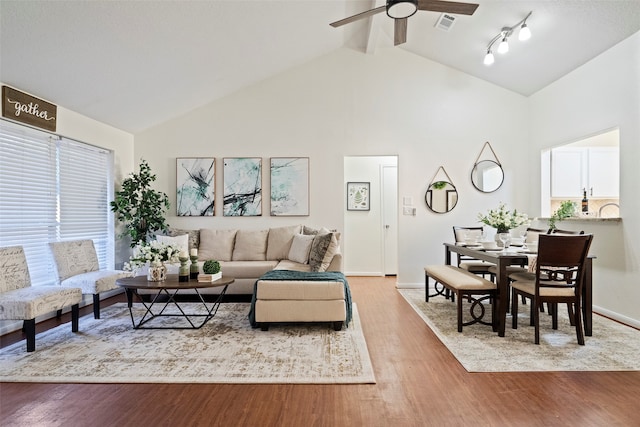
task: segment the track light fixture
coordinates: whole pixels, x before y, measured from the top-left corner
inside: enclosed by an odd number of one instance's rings
[[[514,29],[520,26],[518,37],[519,41],[525,41],[531,38],[531,32],[526,23],[527,19],[531,16],[532,12],[531,10],[526,16],[526,17],[511,27],[503,27],[499,34],[498,34],[489,42],[484,60],[484,64],[488,66],[494,63],[495,59],[492,51],[493,45],[500,40],[497,50],[498,53],[503,54],[507,53],[509,50],[508,39],[513,33]]]

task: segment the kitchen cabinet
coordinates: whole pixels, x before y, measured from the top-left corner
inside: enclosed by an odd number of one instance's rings
[[[566,147],[552,150],[551,163],[551,196],[555,198],[583,198],[583,189],[587,189],[588,198],[619,198],[619,147]]]

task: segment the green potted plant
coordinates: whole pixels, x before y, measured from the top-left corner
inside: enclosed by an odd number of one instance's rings
[[[220,279],[222,275],[220,263],[216,260],[206,260],[203,264],[203,274],[198,275],[198,280],[202,282],[203,281],[214,281]]]
[[[562,202],[560,206],[552,215],[549,220],[549,226],[551,230],[556,229],[556,222],[561,220],[575,216],[577,212],[578,207],[576,202],[567,200]]]
[[[156,175],[151,173],[151,169],[145,160],[141,159],[138,173],[131,173],[123,182],[120,190],[115,193],[115,200],[111,202],[111,210],[116,213],[116,218],[126,227],[120,237],[129,236],[131,239],[131,247],[135,247],[139,242],[146,243],[150,233],[157,231],[163,231],[167,229],[165,214],[170,206],[167,193],[157,191],[151,188],[151,184],[156,180]]]
[[[208,260],[204,262],[203,267],[203,272],[206,274],[215,274],[220,272],[221,268],[219,262],[215,260]]]

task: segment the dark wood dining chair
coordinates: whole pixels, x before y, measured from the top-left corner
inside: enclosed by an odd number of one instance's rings
[[[580,235],[584,234],[584,230],[572,231],[574,230],[563,230],[555,228],[554,229],[550,229],[547,234],[553,234],[572,235]]]
[[[512,295],[511,302],[512,328],[517,330],[518,312],[518,296],[523,296],[532,300],[530,313],[535,329],[535,343],[539,345],[540,337],[540,317],[538,308],[545,302],[549,304],[552,317],[552,329],[558,329],[557,307],[558,303],[566,303],[568,307],[572,307],[570,316],[576,329],[577,342],[581,345],[585,345],[581,305],[584,282],[584,267],[593,237],[591,234],[565,235],[544,234],[539,236],[538,253],[535,276],[534,280],[517,280],[511,283]],[[561,271],[562,275],[555,275],[553,271]]]

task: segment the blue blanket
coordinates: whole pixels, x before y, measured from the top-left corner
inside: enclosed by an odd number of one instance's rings
[[[352,317],[352,303],[349,285],[346,278],[342,272],[303,272],[287,270],[272,270],[261,276],[258,280],[272,280],[313,281],[339,281],[343,283],[344,287],[346,310],[346,315],[345,326],[348,327]],[[258,327],[255,318],[255,307],[257,291],[257,280],[254,284],[254,289],[249,316],[249,320],[252,327]]]

